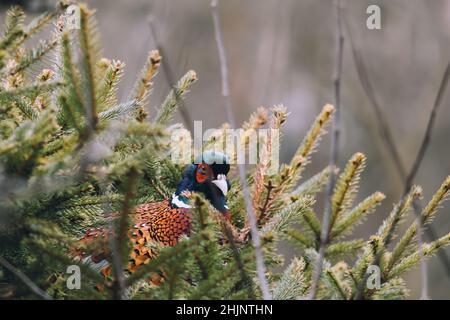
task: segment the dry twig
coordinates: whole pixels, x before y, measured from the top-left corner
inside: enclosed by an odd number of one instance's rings
[[[248,219],[250,226],[250,231],[253,243],[255,249],[257,273],[264,299],[267,300],[271,300],[271,295],[266,277],[265,276],[265,268],[260,239],[255,215],[250,198],[249,190],[246,179],[246,172],[244,164],[238,164],[239,173],[243,191],[243,196],[245,201]],[[229,91],[229,86],[228,69],[225,49],[223,43],[218,10],[218,0],[211,0],[211,7],[214,25],[215,37],[220,61],[222,84],[222,95],[225,100],[227,114],[228,120],[233,128],[236,128]]]
[[[0,256],[0,264],[11,272],[16,276],[29,288],[38,296],[46,300],[52,300],[52,299],[46,292],[41,289],[27,276],[22,272],[9,263],[7,260]]]
[[[340,0],[336,0],[335,5],[336,11],[337,29],[336,27],[337,36],[336,65],[334,81],[335,109],[335,113],[333,121],[331,148],[331,154],[329,164],[330,167],[335,167],[337,164],[338,158],[340,131],[340,105],[341,101],[340,94],[341,79],[342,71],[343,57],[344,37],[342,32],[341,13],[341,4]],[[331,171],[329,181],[327,187],[327,192],[325,208],[322,223],[319,252],[313,273],[311,289],[309,299],[315,299],[317,292],[318,284],[322,271],[323,263],[326,247],[328,243],[331,226],[330,224],[331,218],[332,200],[333,192],[336,181],[336,174]]]

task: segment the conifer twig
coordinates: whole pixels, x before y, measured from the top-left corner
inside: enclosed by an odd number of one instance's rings
[[[37,295],[43,299],[46,300],[52,300],[52,299],[46,292],[41,289],[27,276],[22,272],[9,263],[7,260],[0,256],[0,264],[11,272],[16,276],[29,288]]]
[[[265,300],[270,300],[272,299],[267,280],[265,276],[265,266],[257,224],[255,215],[250,198],[249,190],[246,179],[246,172],[244,164],[238,164],[240,179],[242,186],[243,196],[245,201],[248,220],[254,248],[255,248],[256,266],[259,283]],[[215,37],[219,56],[222,82],[222,95],[225,100],[227,116],[231,126],[236,129],[229,91],[229,84],[227,60],[223,42],[218,9],[218,0],[211,0],[211,8],[214,25]]]
[[[340,132],[340,105],[341,101],[340,96],[341,77],[342,73],[343,55],[344,37],[342,32],[341,13],[341,0],[335,0],[337,29],[336,27],[337,36],[336,65],[334,81],[335,109],[335,115],[333,119],[333,123],[331,147],[331,154],[329,164],[330,167],[335,167],[338,161],[338,156]],[[310,300],[315,299],[322,270],[326,247],[329,239],[333,192],[336,181],[336,174],[331,171],[327,188],[326,201],[322,223],[319,252],[313,273],[311,289],[309,298]]]
[[[189,86],[197,80],[197,75],[192,69],[185,74],[171,90],[165,100],[162,104],[156,116],[155,123],[166,124],[171,118],[173,112],[178,105],[179,107],[179,102],[182,101],[183,95],[188,92]]]
[[[412,186],[408,193],[402,196],[400,203],[396,205],[387,219],[379,229],[376,236],[372,237],[370,244],[373,248],[372,252],[370,254],[370,258],[366,261],[361,260],[361,266],[359,274],[361,281],[356,287],[356,292],[354,296],[354,300],[365,299],[365,286],[370,275],[366,270],[369,264],[377,266],[380,266],[383,255],[393,239],[395,232],[398,227],[399,222],[403,219],[405,214],[415,200],[419,198],[422,194],[422,189],[417,186]]]

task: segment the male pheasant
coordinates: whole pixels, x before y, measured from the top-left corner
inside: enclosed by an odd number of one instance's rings
[[[226,202],[226,195],[230,185],[227,176],[230,169],[228,156],[218,152],[204,152],[194,163],[187,166],[184,171],[181,180],[171,198],[160,202],[148,203],[136,206],[132,212],[133,227],[128,233],[132,246],[128,264],[125,271],[132,273],[140,266],[149,262],[154,258],[155,254],[147,244],[153,242],[169,246],[175,246],[182,235],[189,235],[191,227],[191,217],[189,199],[189,192],[195,192],[202,193],[215,209],[222,213],[226,219],[230,221],[230,214]],[[108,232],[107,228],[89,228],[72,250],[72,255],[89,264],[94,268],[102,272],[105,276],[109,276],[111,268],[109,264],[111,252],[110,252],[107,238]],[[152,282],[159,283],[159,275]],[[87,248],[92,248],[88,252]]]

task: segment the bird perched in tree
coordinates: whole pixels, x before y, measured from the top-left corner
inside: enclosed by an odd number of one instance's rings
[[[132,249],[126,270],[133,273],[138,267],[151,261],[156,254],[147,244],[154,242],[169,246],[175,246],[182,235],[189,236],[191,225],[191,219],[189,195],[193,192],[201,193],[210,203],[219,212],[230,222],[231,216],[226,201],[226,196],[230,186],[227,176],[230,169],[230,162],[227,156],[221,152],[203,152],[203,154],[185,168],[181,180],[171,198],[160,202],[148,203],[136,206],[131,212],[132,216],[133,226],[128,234]],[[72,250],[72,255],[102,272],[105,276],[109,276],[111,268],[109,263],[111,254],[108,242],[108,228],[90,228],[86,233],[77,243]],[[159,282],[159,278],[153,280],[154,284]],[[88,252],[87,248],[92,248]]]

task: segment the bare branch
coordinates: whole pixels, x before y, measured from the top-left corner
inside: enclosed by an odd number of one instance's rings
[[[436,111],[442,99],[444,91],[447,86],[448,81],[449,65],[447,67],[437,95],[435,103],[431,113],[424,139],[411,171],[407,178],[405,166],[402,161],[386,118],[375,96],[373,87],[370,81],[362,56],[357,49],[353,42],[351,34],[351,29],[345,20],[349,36],[350,43],[354,60],[359,78],[369,100],[374,110],[378,121],[377,122],[380,134],[388,149],[393,159],[394,163],[401,178],[405,183],[405,189],[410,189],[415,175],[423,158],[430,139]],[[417,240],[419,248],[421,248],[423,243],[422,234],[421,205],[419,200],[415,200],[413,204],[414,211],[416,215],[418,226]],[[424,299],[428,297],[428,285],[426,261],[421,260],[421,275],[422,289],[421,297]],[[447,278],[450,279],[450,260],[445,251],[438,251],[438,256],[440,261],[447,273]],[[431,225],[425,231],[430,239],[438,239],[437,233]],[[409,193],[405,190],[404,194]],[[421,249],[419,250],[419,254],[421,254]]]
[[[425,155],[431,140],[431,136],[433,130],[438,109],[441,104],[444,94],[447,88],[450,74],[450,61],[446,68],[432,109],[429,118],[427,126],[423,140],[411,170],[406,179],[404,194],[408,192],[411,188],[414,180]],[[417,218],[418,224],[419,255],[421,258],[421,268],[422,286],[421,299],[428,299],[428,286],[426,262],[422,258],[423,254],[422,249],[422,220],[420,214],[421,210],[419,210]]]
[[[254,212],[246,179],[246,170],[244,164],[238,164],[239,173],[243,191],[243,195],[245,202],[248,219],[250,226],[250,230],[256,257],[256,266],[258,278],[260,284],[264,299],[268,301],[272,299],[267,280],[265,276],[265,266],[261,246],[260,237],[257,226],[256,217]],[[218,0],[211,0],[211,7],[214,25],[215,37],[219,56],[221,71],[222,95],[225,100],[228,121],[233,128],[236,128],[236,125],[229,92],[229,84],[227,60],[223,42],[218,9]]]
[[[164,59],[162,62],[162,67],[165,77],[170,88],[174,88],[176,82],[173,69],[172,69],[165,51],[165,49],[161,44],[157,36],[156,27],[155,29],[152,16],[148,20],[149,27],[151,36],[157,48],[161,55]],[[184,123],[188,129],[192,132],[193,130],[193,122],[187,107],[183,99],[178,99],[177,103],[179,107],[179,111]]]
[[[46,300],[52,300],[52,299],[46,292],[41,289],[27,276],[22,272],[9,263],[7,260],[0,256],[0,264],[10,271],[11,272],[16,276],[29,288],[38,296]]]
[[[412,185],[425,154],[431,139],[432,131],[434,127],[435,119],[437,112],[447,87],[450,74],[450,62],[449,62],[444,73],[434,104],[431,111],[425,134],[412,168],[407,177],[402,197],[403,200],[412,189]],[[428,298],[428,284],[426,271],[426,266],[422,258],[421,265],[422,287],[421,298],[426,299]],[[419,243],[419,255],[423,257],[422,246],[422,240],[420,235],[421,231],[422,223],[420,215],[420,205],[413,202],[415,210],[419,212],[418,239]],[[367,280],[369,274],[366,274],[359,287],[356,298],[364,298],[364,291],[363,287]],[[379,265],[381,260],[382,250],[376,256],[374,264]],[[393,235],[393,228],[386,238],[391,239]]]
[[[374,110],[377,121],[379,132],[391,155],[398,172],[403,182],[406,177],[406,170],[396,145],[386,117],[381,108],[376,98],[373,87],[366,69],[362,55],[359,52],[353,42],[351,30],[346,20],[344,20],[348,34],[349,42],[354,60],[358,76],[364,90]]]
[[[442,79],[440,85],[433,107],[430,114],[427,126],[423,140],[411,170],[408,175],[406,179],[405,188],[404,194],[408,192],[411,188],[413,181],[415,178],[430,143],[433,127],[434,129],[435,120],[439,106],[441,105],[442,99],[447,88],[450,74],[450,61],[446,68]]]
[[[336,32],[337,47],[336,52],[336,66],[334,80],[335,110],[333,121],[331,148],[331,154],[329,164],[330,168],[337,166],[340,136],[340,125],[341,81],[343,58],[344,37],[342,32],[341,11],[341,0],[335,0],[336,16],[337,27]],[[309,298],[310,300],[315,299],[317,292],[318,284],[322,271],[324,257],[327,244],[328,244],[331,227],[330,223],[331,219],[332,200],[333,192],[336,181],[336,172],[330,172],[330,176],[327,188],[327,192],[325,208],[322,223],[319,252],[313,273],[311,289]]]

